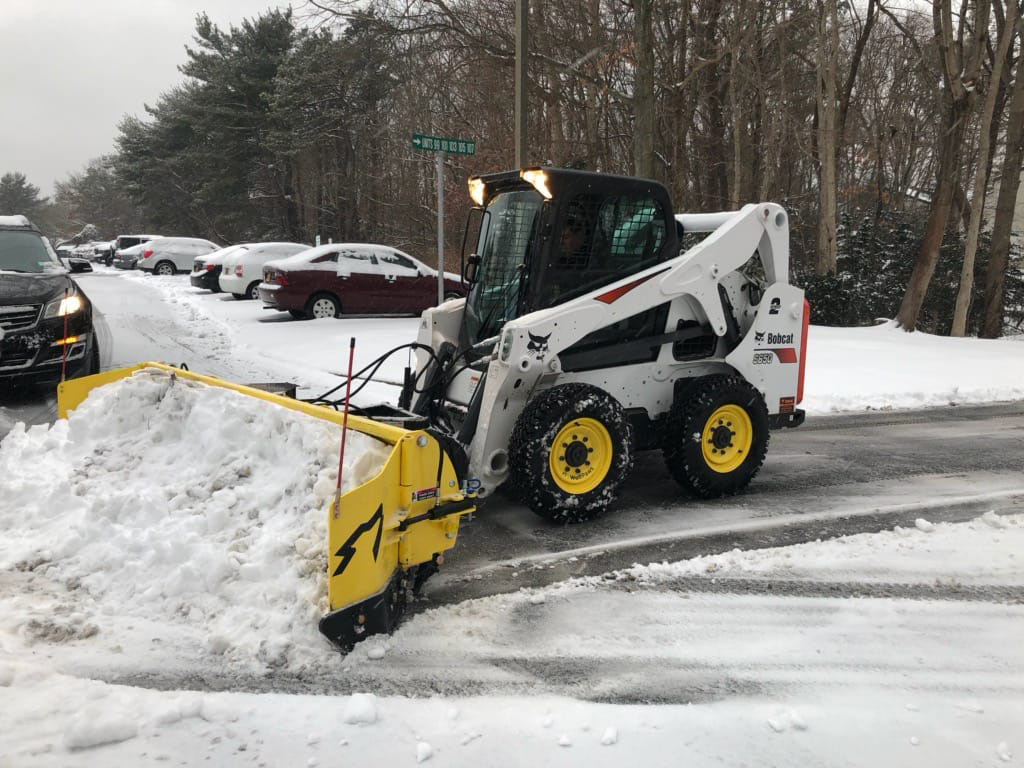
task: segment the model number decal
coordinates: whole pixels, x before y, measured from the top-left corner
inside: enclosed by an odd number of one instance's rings
[[[775,356],[772,352],[754,352],[752,363],[755,365],[764,365],[771,364]]]

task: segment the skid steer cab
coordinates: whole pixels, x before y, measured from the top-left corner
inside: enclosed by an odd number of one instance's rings
[[[660,449],[670,475],[692,496],[709,499],[745,489],[764,462],[771,429],[801,425],[809,307],[801,290],[789,284],[788,214],[774,203],[751,204],[731,213],[675,214],[665,187],[651,180],[552,168],[534,168],[470,178],[469,191],[476,206],[467,225],[467,244],[475,244],[463,265],[464,280],[471,286],[467,298],[450,301],[423,314],[419,330],[418,375],[407,383],[401,402],[461,443],[469,457],[468,475],[483,497],[503,486],[545,519],[571,523],[597,517],[613,502],[640,451]]]

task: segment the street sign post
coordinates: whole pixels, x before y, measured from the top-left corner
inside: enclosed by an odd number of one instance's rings
[[[420,134],[412,134],[412,146],[416,149],[436,152],[435,160],[437,177],[438,257],[438,305],[444,301],[444,232],[443,209],[443,180],[444,158],[446,154],[469,155],[475,155],[475,140],[428,136]]]

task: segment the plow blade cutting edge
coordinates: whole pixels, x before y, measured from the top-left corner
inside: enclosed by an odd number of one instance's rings
[[[400,618],[409,589],[416,590],[429,575],[436,571],[444,552],[454,547],[461,517],[474,511],[474,501],[463,494],[456,465],[438,440],[449,442],[424,430],[409,430],[350,414],[347,428],[373,437],[390,446],[389,456],[376,477],[342,495],[337,509],[332,501],[327,512],[327,557],[328,611],[319,621],[320,632],[345,651],[367,636],[392,631]],[[181,379],[228,389],[340,425],[344,417],[341,412],[159,363],[146,362],[134,366],[67,381],[58,385],[58,417],[63,418],[86,398],[92,389],[129,376],[142,369],[161,371]]]

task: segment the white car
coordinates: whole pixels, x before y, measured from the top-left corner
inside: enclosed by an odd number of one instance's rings
[[[189,279],[194,287],[206,289],[216,293],[220,292],[219,279],[225,259],[231,256],[244,252],[250,248],[252,244],[236,244],[197,258],[193,261],[193,269]]]
[[[214,252],[222,247],[204,239],[180,237],[164,237],[147,242],[137,265],[138,269],[160,275],[172,275],[179,271],[190,272],[195,258]]]
[[[232,294],[235,299],[259,299],[258,287],[262,280],[264,264],[274,259],[283,259],[308,250],[311,246],[295,243],[279,243],[258,243],[248,244],[246,250],[230,255],[224,260],[219,280],[219,286],[221,290]]]

